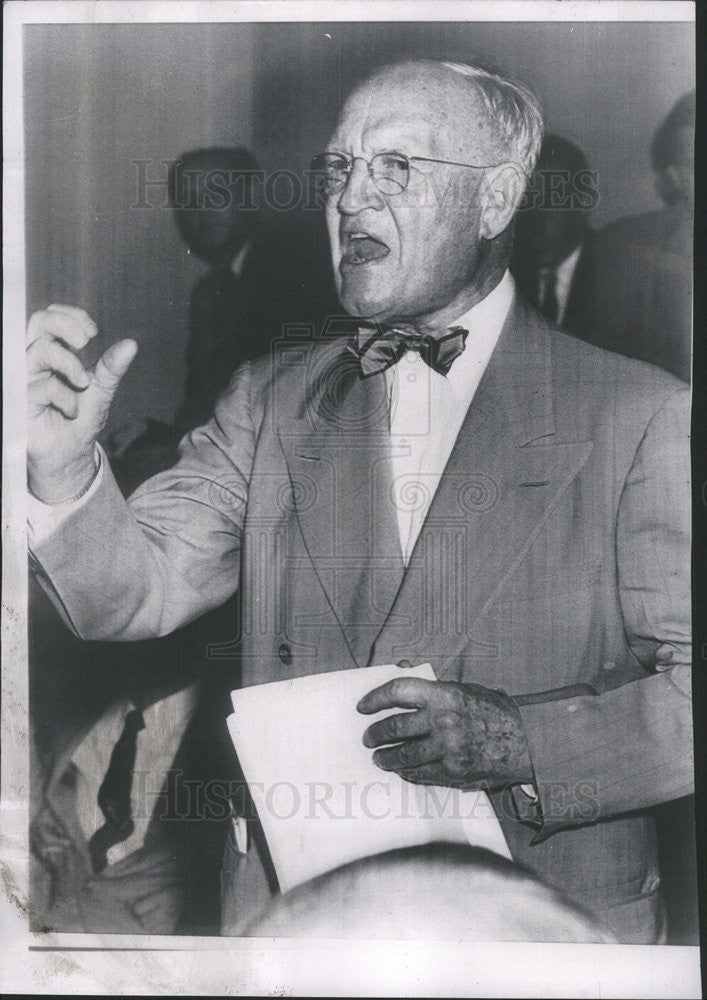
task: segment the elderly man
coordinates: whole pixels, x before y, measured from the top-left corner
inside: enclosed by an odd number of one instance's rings
[[[286,341],[270,356],[236,371],[210,422],[186,436],[176,468],[151,479],[125,504],[95,443],[119,380],[137,351],[133,341],[119,341],[87,372],[76,355],[97,332],[85,312],[53,305],[29,322],[31,543],[36,573],[71,627],[82,637],[126,640],[164,633],[226,600],[241,583],[243,683],[249,685],[339,669],[399,661],[401,677],[370,692],[357,706],[365,715],[396,707],[411,710],[371,724],[363,737],[379,766],[414,782],[489,790],[513,856],[593,912],[624,942],[658,942],[664,935],[654,832],[649,806],[688,793],[692,782],[689,671],[687,396],[683,384],[657,369],[604,352],[560,333],[517,296],[507,270],[513,218],[540,146],[542,127],[538,105],[525,88],[473,67],[418,61],[386,67],[361,84],[348,99],[327,149],[312,162],[323,189],[339,297],[346,312],[361,319],[356,336]],[[268,897],[260,837],[232,873],[243,919]],[[435,682],[404,676],[405,666],[428,661],[435,667]]]

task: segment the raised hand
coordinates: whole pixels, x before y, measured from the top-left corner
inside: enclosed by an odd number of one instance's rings
[[[27,326],[26,350],[28,389],[28,421],[27,454],[29,488],[35,496],[47,502],[60,502],[77,494],[89,483],[95,472],[94,445],[106,422],[111,404],[119,383],[137,353],[137,343],[128,338],[112,344],[91,369],[86,369],[76,354],[97,334],[96,324],[83,309],[65,305],[52,305],[33,314]]]

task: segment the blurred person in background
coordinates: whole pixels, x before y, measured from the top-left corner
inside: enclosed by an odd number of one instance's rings
[[[258,328],[242,273],[255,236],[262,221],[258,204],[254,201],[255,179],[259,166],[253,154],[245,147],[200,149],[182,154],[173,165],[170,174],[170,199],[179,231],[190,253],[208,265],[208,270],[199,277],[191,292],[189,334],[186,356],[187,371],[184,397],[176,418],[177,428],[185,431],[207,419],[218,395],[225,387],[231,374],[242,360],[262,353],[264,346],[257,338]]]
[[[689,383],[691,368],[692,293],[692,252],[693,239],[695,95],[693,90],[680,98],[656,132],[651,147],[651,157],[657,189],[665,205],[658,210],[612,223],[598,233],[595,244],[594,262],[587,291],[588,311],[579,330],[583,339],[623,355],[654,363]]]
[[[318,332],[328,316],[341,314],[331,272],[327,234],[320,211],[305,210],[301,199],[284,209],[268,203],[265,191],[272,191],[254,154],[245,147],[208,147],[181,153],[171,167],[168,184],[170,203],[186,252],[207,266],[190,292],[189,329],[185,358],[186,371],[184,393],[172,425],[149,418],[114,430],[106,447],[119,483],[126,496],[151,476],[176,462],[178,441],[185,433],[207,420],[235,369],[244,362],[269,353],[274,342],[285,335],[288,327],[310,327]]]
[[[243,147],[202,149],[182,154],[173,166],[170,179],[170,195],[179,230],[189,251],[208,265],[208,271],[199,278],[191,293],[185,395],[176,418],[177,431],[185,432],[209,419],[216,400],[239,365],[269,352],[274,341],[283,336],[286,326],[321,323],[328,311],[340,312],[334,289],[323,222],[295,205],[279,211],[277,205],[268,203],[264,192],[271,190],[253,154]]]
[[[587,308],[587,282],[593,266],[595,235],[589,224],[588,217],[597,200],[596,174],[590,171],[585,155],[579,147],[560,135],[548,134],[544,139],[535,173],[526,195],[526,207],[519,212],[516,227],[513,257],[511,269],[519,288],[526,298],[551,321],[571,332],[581,329]]]

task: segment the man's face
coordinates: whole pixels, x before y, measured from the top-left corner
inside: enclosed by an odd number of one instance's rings
[[[421,318],[446,306],[473,281],[479,247],[479,191],[484,171],[413,161],[407,189],[395,195],[382,194],[375,188],[365,163],[357,158],[345,189],[328,197],[326,211],[336,284],[341,304],[350,314],[380,321]],[[495,162],[474,114],[460,116],[460,103],[471,104],[465,81],[408,79],[393,71],[354,93],[345,106],[327,149],[368,161],[375,153],[394,152],[481,165]]]

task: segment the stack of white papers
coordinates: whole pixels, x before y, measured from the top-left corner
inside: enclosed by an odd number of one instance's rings
[[[234,713],[228,719],[229,730],[267,840],[282,892],[351,861],[390,850],[438,841],[477,844],[510,858],[508,846],[486,793],[412,784],[372,763],[372,750],[363,746],[362,737],[367,726],[391,712],[364,717],[355,708],[361,697],[378,686],[401,675],[401,669],[393,664],[312,675],[231,692]],[[404,676],[436,680],[430,664],[404,670]]]

